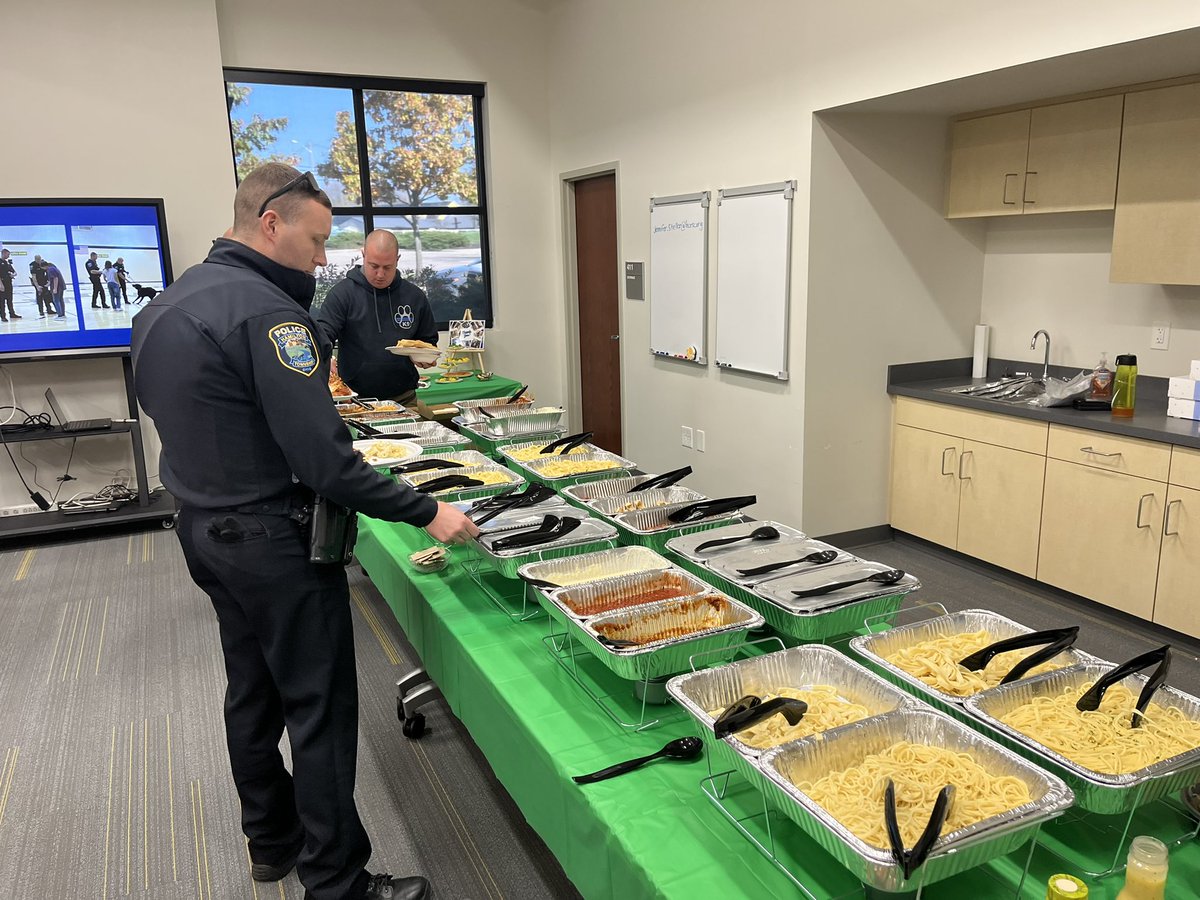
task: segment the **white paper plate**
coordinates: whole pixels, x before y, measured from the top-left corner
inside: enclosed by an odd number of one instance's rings
[[[423,452],[423,448],[414,442],[406,440],[391,440],[384,438],[366,439],[353,442],[353,448],[363,454],[369,464],[375,467],[383,467],[395,465],[418,456]],[[387,445],[389,456],[367,456],[368,448],[381,443]]]
[[[416,362],[427,363],[433,363],[440,357],[443,352],[440,348],[419,348],[388,346],[386,349],[394,355],[402,356],[410,358]]]

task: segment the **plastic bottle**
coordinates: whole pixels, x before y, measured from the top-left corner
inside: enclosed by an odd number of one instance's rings
[[[1095,368],[1092,375],[1089,399],[1096,400],[1107,400],[1111,401],[1113,389],[1113,373],[1107,366],[1107,353],[1102,350],[1099,363]]]
[[[1125,884],[1115,900],[1164,900],[1168,869],[1168,848],[1158,839],[1147,836],[1138,836],[1133,839],[1129,850]]]
[[[1088,887],[1080,880],[1074,876],[1062,874],[1056,874],[1049,879],[1046,896],[1046,900],[1087,900],[1089,894]]]
[[[1136,399],[1137,357],[1133,355],[1119,355],[1116,359],[1116,373],[1113,384],[1112,415],[1119,417],[1133,417]]]

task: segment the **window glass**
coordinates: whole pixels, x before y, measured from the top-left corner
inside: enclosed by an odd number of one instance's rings
[[[394,231],[400,247],[399,270],[403,276],[423,289],[428,297],[436,319],[441,323],[460,318],[466,309],[471,309],[474,318],[489,319],[490,315],[484,281],[485,277],[478,216],[457,214],[450,210],[418,216],[375,216],[375,228]]]
[[[326,243],[327,265],[316,270],[317,285],[312,308],[314,310],[320,307],[329,291],[349,274],[350,269],[361,262],[364,237],[364,220],[362,216],[333,215],[330,238]]]

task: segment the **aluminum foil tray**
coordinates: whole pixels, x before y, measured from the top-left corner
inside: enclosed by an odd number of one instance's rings
[[[562,488],[561,493],[571,501],[581,505],[590,506],[592,501],[602,498],[619,496],[625,494],[632,488],[656,476],[648,475],[628,475],[593,481],[583,482],[579,484]]]
[[[508,531],[519,528],[530,527],[540,523],[546,514],[563,515],[575,515],[577,508],[568,504],[560,498],[556,496],[536,505],[501,513],[481,526],[481,532],[485,534],[501,531]],[[471,512],[475,501],[460,501],[452,504],[465,513]],[[478,518],[484,517],[482,511]]]
[[[838,582],[853,580],[870,574],[890,570],[892,565],[852,558],[848,561],[836,562],[762,582],[754,587],[753,592],[783,608],[799,614],[823,611],[844,604],[880,596],[908,593],[920,587],[919,581],[908,572],[898,581],[890,585],[866,582],[814,597],[796,598],[791,591],[811,589]]]
[[[854,637],[849,643],[853,651],[890,681],[937,708],[971,725],[977,722],[964,709],[965,698],[946,693],[926,683],[919,678],[886,661],[885,657],[899,650],[937,637],[986,630],[998,640],[1027,633],[1033,630],[997,613],[980,609],[971,609],[896,627],[886,631]],[[1073,648],[1056,657],[1054,661],[1064,666],[1087,662],[1100,662],[1097,658]]]
[[[516,579],[519,571],[523,566],[596,550],[605,546],[615,545],[615,530],[597,518],[584,519],[580,526],[559,540],[534,547],[496,552],[491,549],[491,543],[505,534],[489,531],[476,540],[475,545],[481,557],[491,568],[507,578]]]
[[[387,433],[394,433],[398,431],[404,431],[404,427],[418,421],[416,417],[404,417],[389,413],[377,414],[372,418],[365,415],[353,417],[360,420],[378,430]],[[368,434],[347,422],[347,426],[356,439],[369,439]]]
[[[858,558],[826,543],[812,539],[790,539],[780,538],[779,540],[743,546],[730,553],[720,555],[707,563],[707,567],[728,582],[745,587],[751,587],[759,583],[792,575],[815,573],[828,567],[854,561]],[[801,563],[758,575],[743,575],[740,571],[801,558],[810,554],[833,550],[837,555],[828,563],[823,564]]]
[[[710,592],[711,587],[691,574],[675,568],[671,568],[586,583],[553,591],[549,596],[561,613],[560,620],[567,618],[577,621],[612,611]]]
[[[666,507],[676,508],[707,499],[706,496],[690,489],[679,487],[671,487],[662,489],[651,489],[633,494],[625,493],[610,497],[595,499],[589,504],[597,513],[611,518],[626,513]],[[625,508],[638,503],[642,504],[640,508]]]
[[[1102,774],[1077,764],[1000,721],[1005,714],[1037,697],[1057,694],[1069,687],[1077,687],[1081,693],[1085,683],[1094,681],[1113,667],[1106,664],[1086,664],[1058,670],[982,692],[967,700],[965,710],[1003,736],[1006,742],[1025,756],[1061,776],[1077,795],[1077,805],[1090,812],[1104,814],[1124,813],[1182,789],[1200,780],[1200,747],[1134,772],[1122,775]],[[1154,694],[1152,702],[1181,710],[1190,719],[1200,720],[1200,699],[1165,685]],[[1145,675],[1135,675],[1121,681],[1137,696],[1147,679]]]
[[[497,452],[507,460],[518,466],[530,460],[517,459],[514,454],[519,451],[534,448],[539,450],[554,441],[540,438],[539,440],[521,440],[506,444],[499,448]],[[594,444],[584,443],[573,449],[569,456],[578,456],[585,453],[606,452]],[[533,458],[552,458],[559,454],[551,453]]]
[[[549,441],[559,438],[565,434],[565,427],[559,426],[521,436],[493,436],[486,433],[482,430],[482,426],[473,426],[463,421],[461,417],[455,417],[450,421],[460,428],[460,432],[483,451],[494,456],[498,456],[498,448],[512,442],[524,438],[537,438]]]
[[[444,502],[475,499],[493,495],[509,487],[525,483],[521,476],[502,466],[494,464],[478,467],[474,471],[501,472],[504,476],[504,481],[442,492],[432,495],[437,499]],[[435,470],[430,472],[415,473],[405,477],[405,482],[416,488],[429,481],[451,474],[456,474],[454,470]]]
[[[559,560],[553,562],[522,565],[517,572],[522,578],[550,583],[558,587],[568,587],[609,578],[649,571],[655,571],[670,568],[670,562],[651,550],[641,547],[621,547]]]
[[[532,405],[533,397],[526,391],[516,404],[507,404],[505,397],[498,397],[474,399],[453,402],[453,406],[457,408],[463,423],[470,424],[476,424],[486,421],[488,417],[478,410],[482,408],[488,408],[490,413],[495,407],[509,407],[513,409],[524,409]]]
[[[1064,782],[962,724],[933,710],[903,708],[813,737],[783,745],[764,754],[760,762],[768,783],[768,796],[811,837],[868,887],[887,892],[912,891],[916,886],[931,884],[1013,852],[1032,837],[1041,823],[1057,816],[1073,804],[1073,793]],[[866,755],[883,750],[901,740],[970,754],[992,774],[1015,776],[1026,783],[1034,800],[1030,803],[942,836],[921,868],[906,882],[889,849],[874,847],[859,839],[796,786],[796,782],[814,781],[831,772],[857,765]]]
[[[530,479],[556,488],[581,482],[612,477],[627,474],[629,470],[635,467],[635,463],[618,455],[601,450],[580,454],[570,454],[566,457],[550,456],[528,462],[511,463]],[[595,462],[612,462],[616,464],[610,468],[560,475],[547,475],[545,470],[554,463],[563,461],[580,464]],[[503,447],[498,452],[503,453]]]
[[[714,719],[709,710],[726,708],[739,698],[751,694],[760,696],[784,688],[805,689],[819,684],[834,687],[841,698],[866,707],[870,716],[879,715],[903,706],[918,706],[917,702],[864,667],[828,646],[813,644],[732,662],[726,665],[674,677],[667,685],[668,692],[692,717],[709,753],[743,774],[753,785],[766,789],[757,761],[768,749],[760,749],[744,742],[735,734],[716,741],[713,734]],[[714,760],[713,770],[721,771]]]
[[[433,453],[429,452],[423,454],[419,459],[426,462],[432,459],[436,459],[460,463],[463,469],[484,466],[495,466],[495,461],[481,451],[469,450],[446,451]],[[426,470],[430,471],[439,471],[443,474],[451,474],[462,470],[457,468],[448,468],[437,470]],[[418,460],[408,460],[413,463]],[[402,479],[408,476],[400,475]]]
[[[697,547],[704,542],[717,539],[742,538],[746,537],[757,528],[768,526],[774,527],[780,534],[780,538],[770,542],[756,542],[752,545],[763,546],[782,540],[803,540],[808,536],[797,529],[772,521],[748,521],[746,522],[722,526],[704,534],[693,534],[672,538],[666,543],[666,548],[682,558],[703,565],[728,553],[740,551],[753,544],[743,541],[738,543],[703,551],[697,551]]]
[[[568,627],[582,635],[582,643],[615,674],[628,680],[644,680],[669,676],[689,669],[693,655],[703,654],[708,665],[729,661],[744,641],[746,632],[762,626],[764,620],[754,611],[723,594],[712,592],[693,597],[643,605],[596,616]],[[629,647],[611,647],[599,639],[610,626],[617,626],[622,634],[634,639],[654,638],[646,643]]]
[[[480,424],[481,431],[491,437],[504,437],[514,435],[541,434],[552,430],[558,426],[566,410],[561,407],[537,407],[548,411],[543,412],[501,411]]]

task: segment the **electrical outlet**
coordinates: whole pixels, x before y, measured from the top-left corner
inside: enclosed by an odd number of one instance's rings
[[[699,452],[705,452],[705,431],[697,429],[695,432],[694,449]]]
[[[0,507],[0,517],[16,516],[37,513],[41,511],[37,505],[32,503],[4,507]]]
[[[1169,350],[1170,328],[1170,323],[1166,322],[1157,322],[1152,325],[1150,348],[1160,350]]]
[[[693,429],[689,426],[682,426],[681,433],[681,443],[683,447],[689,448],[693,447]]]

